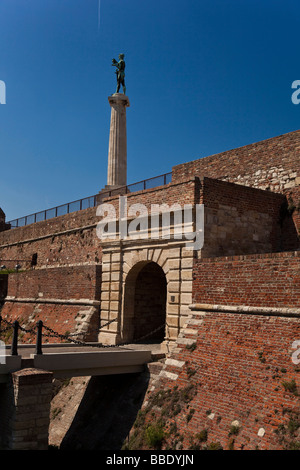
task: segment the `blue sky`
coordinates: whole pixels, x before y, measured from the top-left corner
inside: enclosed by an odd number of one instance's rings
[[[131,104],[127,111],[128,161],[128,184],[171,171],[174,165],[255,142],[299,129],[300,107],[291,103],[292,81],[300,79],[299,54],[299,34],[300,26],[299,3],[294,0],[99,0],[0,0],[0,79],[6,83],[6,105],[0,105],[1,206],[6,213],[8,220],[94,194],[101,190],[106,182],[110,111],[108,96],[115,92],[116,80],[111,60],[121,52],[125,53],[127,94]]]

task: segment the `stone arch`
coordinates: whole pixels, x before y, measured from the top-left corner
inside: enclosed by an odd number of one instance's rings
[[[126,284],[127,276],[129,281],[136,276],[141,268],[151,262],[156,263],[163,270],[167,283],[166,322],[165,341],[161,344],[162,349],[169,350],[176,341],[179,333],[190,313],[189,306],[192,302],[192,285],[193,251],[185,249],[183,245],[175,246],[168,243],[162,244],[147,241],[147,244],[135,243],[108,245],[103,248],[102,259],[101,299],[100,322],[101,332],[99,332],[98,341],[110,345],[122,343],[133,337],[133,333],[128,330],[128,308],[125,304],[125,289],[130,288],[130,284]]]
[[[165,338],[165,332],[167,308],[167,280],[166,275],[162,267],[157,262],[146,260],[136,262],[130,270],[125,278],[124,289],[123,318],[122,337],[123,341],[131,341],[135,342],[140,340],[145,343],[150,342],[162,342]]]

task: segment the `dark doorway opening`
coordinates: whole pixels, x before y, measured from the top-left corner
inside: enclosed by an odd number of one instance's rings
[[[124,328],[125,336],[129,341],[147,343],[159,343],[163,341],[165,337],[166,309],[167,293],[167,283],[165,274],[162,268],[156,262],[141,262],[132,268],[127,277],[125,289],[124,318]]]

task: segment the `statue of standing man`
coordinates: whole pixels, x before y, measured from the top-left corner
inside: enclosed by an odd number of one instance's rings
[[[112,59],[112,66],[113,66],[117,67],[116,73],[117,77],[117,88],[116,93],[119,93],[120,88],[121,84],[123,88],[123,93],[126,94],[125,79],[125,67],[124,54],[119,54],[119,62],[118,62],[114,59]]]

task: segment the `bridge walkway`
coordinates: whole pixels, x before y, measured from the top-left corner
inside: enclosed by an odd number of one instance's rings
[[[43,354],[36,354],[34,345],[18,345],[18,355],[9,355],[9,346],[5,347],[8,349],[6,356],[0,356],[0,382],[7,382],[11,372],[25,368],[40,369],[52,372],[54,378],[65,377],[88,376],[133,373],[142,372],[147,364],[158,360],[165,357],[165,354],[160,351],[160,344],[136,344],[121,346],[101,347],[101,344],[95,343],[88,343],[84,346],[71,344],[43,344]]]

